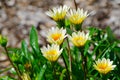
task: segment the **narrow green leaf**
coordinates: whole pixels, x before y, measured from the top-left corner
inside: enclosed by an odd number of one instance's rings
[[[96,52],[96,51],[103,42],[104,41],[99,41],[97,47],[96,45],[93,51],[92,54],[93,56]]]
[[[71,29],[67,28],[66,29],[68,34],[71,35],[73,32]]]
[[[114,50],[116,55],[120,60],[120,47],[115,47]]]
[[[108,53],[112,51],[112,49],[118,44],[115,42],[111,45],[110,46],[104,53],[103,55],[102,53],[102,57],[104,57],[106,53]]]
[[[45,73],[47,67],[46,64],[44,64],[41,69],[40,72],[40,74],[39,72],[35,80],[43,80],[43,76]]]
[[[67,46],[67,42],[66,39],[62,45],[63,51],[61,55],[66,66],[67,68],[68,66],[69,62],[68,64],[68,59],[67,48],[66,48]]]
[[[64,49],[61,55],[63,59],[65,66],[68,67],[69,65],[68,61],[69,62],[68,60],[68,56],[66,51]]]
[[[89,48],[89,42],[88,40],[85,46],[84,53],[85,57],[87,53]]]
[[[21,49],[18,48],[8,48],[6,49],[10,52],[8,53],[14,53],[18,51],[19,50]]]
[[[22,47],[22,51],[27,59],[29,58],[28,54],[28,50],[26,42],[23,40],[21,45]]]
[[[40,54],[40,51],[38,41],[38,36],[37,31],[34,26],[33,26],[30,32],[30,44],[33,50],[36,54]]]
[[[65,24],[66,28],[70,28],[70,21],[67,19],[65,19]]]
[[[1,78],[0,76],[0,80],[17,80],[13,78],[12,78],[9,76],[2,76]]]
[[[111,27],[107,27],[106,29],[108,36],[109,41],[111,42],[115,41],[115,36],[113,35],[113,31],[109,28]]]
[[[67,70],[65,69],[63,69],[61,75],[60,76],[60,80],[64,80],[63,77],[64,79],[64,75]]]

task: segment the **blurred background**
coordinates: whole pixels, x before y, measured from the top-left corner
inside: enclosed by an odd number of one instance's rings
[[[8,38],[8,47],[20,47],[21,43],[21,40],[26,40],[28,44],[29,42],[29,32],[32,25],[33,25],[37,28],[39,36],[39,42],[40,46],[44,45],[46,42],[45,37],[47,30],[51,27],[56,26],[56,23],[49,18],[45,13],[45,12],[54,7],[61,5],[66,5],[72,7],[70,8],[75,8],[73,0],[0,0],[0,33]],[[110,26],[116,37],[120,39],[120,0],[76,0],[77,4],[78,7],[88,11],[90,14],[90,16],[85,20],[83,25],[84,27],[91,26],[99,27],[99,28],[103,29],[107,26]],[[0,46],[0,70],[4,69],[10,65],[9,61],[8,61],[6,56],[3,54],[1,54],[5,52],[4,51]],[[5,74],[10,75],[9,72],[5,73]],[[4,74],[0,74],[0,76],[4,75]]]

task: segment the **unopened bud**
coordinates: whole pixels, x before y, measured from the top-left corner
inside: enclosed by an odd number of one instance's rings
[[[3,48],[4,47],[7,45],[7,38],[2,36],[1,34],[0,36],[0,44]]]

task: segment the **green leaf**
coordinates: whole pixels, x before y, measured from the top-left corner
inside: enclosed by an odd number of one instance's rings
[[[65,40],[62,45],[63,51],[61,55],[66,66],[67,67],[69,63],[68,64],[68,60],[67,47],[67,41]]]
[[[32,28],[30,32],[30,44],[33,50],[36,54],[36,55],[41,53],[40,52],[38,41],[38,36],[37,31],[33,25]]]
[[[2,76],[1,78],[0,76],[0,80],[17,80],[15,79],[14,79],[8,76]]]
[[[103,53],[101,57],[104,57],[106,53],[110,53],[114,48],[117,44],[115,41],[113,44],[112,43],[108,49],[107,47],[107,50]]]
[[[89,41],[87,41],[87,42],[84,49],[84,55],[86,56],[87,53],[89,48]]]
[[[70,30],[70,21],[67,19],[65,19],[65,28],[69,28]]]
[[[113,31],[109,28],[111,27],[107,27],[106,29],[108,36],[109,41],[111,42],[115,41],[115,36],[113,35]]]
[[[66,50],[63,50],[62,54],[61,55],[65,65],[67,68],[69,65],[68,61],[69,62],[68,60],[68,56]]]
[[[22,52],[23,52],[25,57],[28,59],[29,59],[28,52],[28,50],[26,42],[23,40],[21,45],[22,47]]]
[[[43,80],[43,76],[45,73],[47,66],[48,65],[44,64],[41,69],[40,72],[40,74],[39,72],[35,80]]]
[[[120,60],[120,46],[119,48],[118,46],[114,48],[114,50],[116,54],[116,55]]]
[[[68,34],[71,35],[73,32],[71,29],[67,28],[66,29]]]
[[[8,52],[11,53],[15,53],[19,50],[21,49],[18,48],[7,48]]]
[[[79,63],[81,58],[80,57],[80,53],[78,47],[74,46],[71,50],[72,50],[71,55],[74,61],[77,61],[75,62]]]
[[[65,80],[63,79],[65,75],[65,72],[68,70],[64,69],[63,68],[61,75],[60,74],[60,79],[58,80]]]

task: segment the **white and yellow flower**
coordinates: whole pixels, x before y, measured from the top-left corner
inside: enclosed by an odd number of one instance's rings
[[[60,6],[59,8],[53,8],[53,9],[46,12],[46,14],[52,18],[52,19],[56,21],[63,20],[65,18],[66,14],[69,9],[69,6],[68,8],[65,4],[64,6]]]
[[[57,60],[60,55],[61,54],[63,49],[60,50],[59,45],[55,44],[50,45],[52,46],[48,45],[46,48],[45,45],[42,49],[41,47],[41,52],[42,52],[44,57],[50,61],[52,61],[52,62]]]
[[[71,37],[70,35],[69,37],[70,39],[75,46],[80,47],[84,46],[88,39],[89,41],[90,38],[89,33],[85,34],[85,32],[81,31],[82,32],[78,31],[80,32],[75,33],[77,32],[73,32]]]
[[[106,74],[112,70],[116,67],[116,65],[112,65],[113,63],[114,62],[109,60],[111,59],[107,59],[103,58],[102,60],[98,59],[99,60],[95,62],[94,65],[93,65],[95,69],[99,72],[103,74]]]
[[[79,7],[77,10],[73,9],[70,9],[70,11],[67,15],[67,16],[71,23],[76,25],[77,24],[81,24],[86,18],[89,14],[88,15],[87,11],[83,11],[83,9],[79,9]]]
[[[60,45],[63,41],[66,36],[65,33],[66,35],[66,29],[61,28],[60,30],[58,27],[52,27],[48,32],[47,36],[47,40],[48,42]]]

